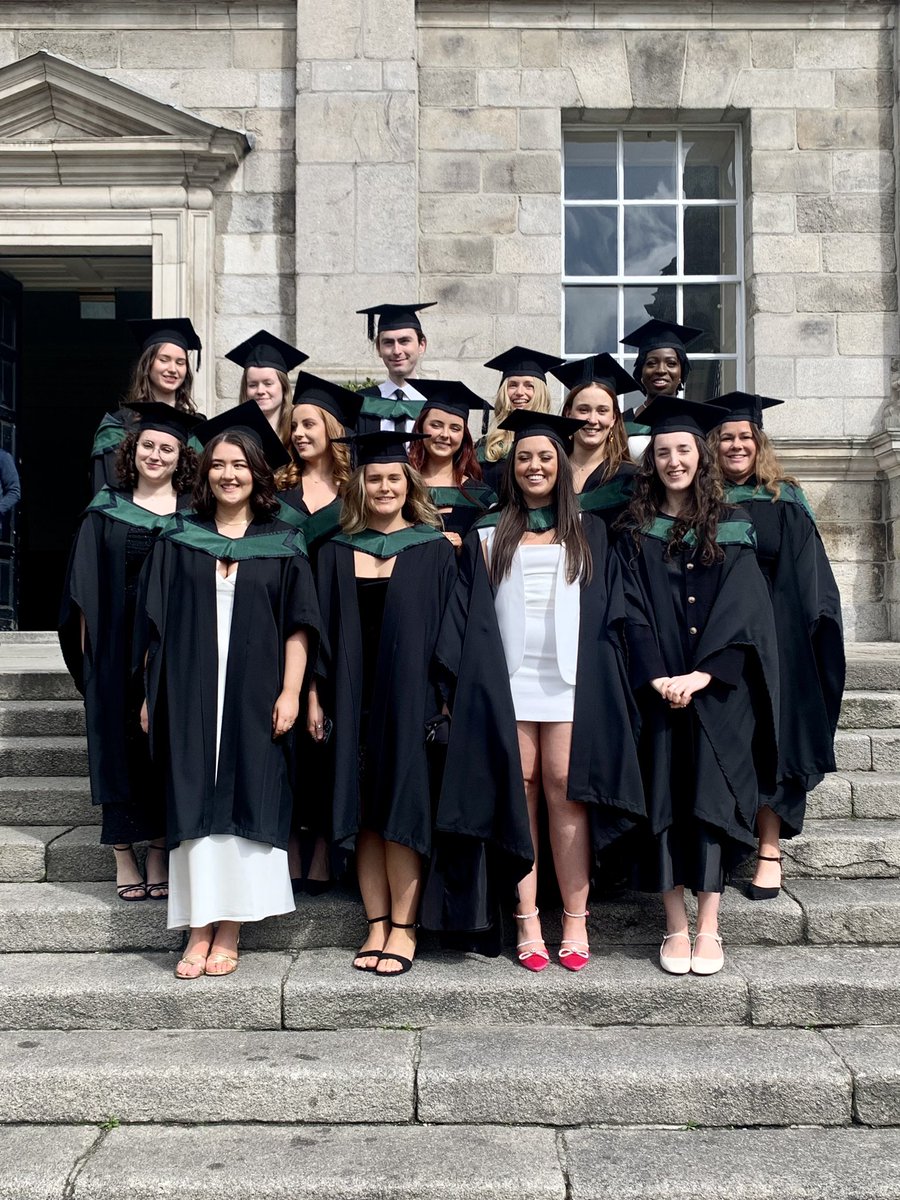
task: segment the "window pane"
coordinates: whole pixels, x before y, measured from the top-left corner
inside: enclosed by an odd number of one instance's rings
[[[594,208],[578,207],[565,209],[565,274],[570,275],[617,275],[617,207]]]
[[[683,190],[686,199],[735,199],[734,134],[730,131],[715,131],[697,132],[686,131],[683,135],[684,167],[683,174]]]
[[[675,285],[665,286],[648,285],[641,287],[624,287],[624,333],[630,332],[652,318],[673,322],[677,320],[676,289]]]
[[[691,360],[691,369],[685,389],[686,398],[700,402],[714,399],[715,397],[736,389],[736,362],[732,360]]]
[[[736,209],[732,207],[686,206],[684,212],[684,271],[686,275],[719,275],[736,273]]]
[[[575,132],[566,134],[564,174],[565,180],[565,198],[570,199],[617,199],[616,166],[616,133]]]
[[[684,285],[683,292],[684,325],[700,328],[704,333],[691,347],[689,352],[732,353],[736,352],[735,335],[735,320],[736,284],[705,284],[701,285]]]
[[[648,206],[633,206],[624,209],[624,223],[625,255],[624,270],[626,275],[670,275],[675,273],[677,264],[677,244],[676,237],[677,211],[674,207]]]
[[[624,137],[624,194],[627,199],[656,199],[671,198],[675,196],[676,169],[675,156],[675,133],[625,132]]]
[[[565,354],[569,356],[593,354],[609,350],[615,347],[617,336],[617,290],[616,286],[606,287],[568,286],[565,290]]]

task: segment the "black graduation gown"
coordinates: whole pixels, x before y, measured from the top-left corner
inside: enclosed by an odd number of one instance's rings
[[[321,544],[340,531],[341,498],[337,498],[313,513],[304,500],[300,486],[280,492],[278,496],[281,505],[278,515],[280,520],[302,531],[310,560],[314,563],[316,554]]]
[[[775,791],[760,798],[781,817],[785,838],[802,832],[808,791],[835,769],[834,740],[845,681],[845,663],[839,591],[807,500],[800,489],[783,482],[778,502],[752,478],[745,484],[725,487],[730,503],[740,503],[749,514],[756,531],[758,561],[769,586],[777,634],[781,690],[778,783]]]
[[[463,487],[431,487],[429,490],[433,503],[438,507],[445,532],[457,533],[463,540],[475,522],[497,501],[497,497],[491,488],[484,483],[473,479],[467,481]]]
[[[116,459],[119,446],[137,419],[129,409],[120,408],[114,412],[106,414],[102,419],[95,433],[91,453],[91,484],[92,494],[96,495],[103,487],[115,488],[119,486],[119,479],[116,467]]]
[[[586,480],[578,497],[580,507],[583,512],[591,513],[602,519],[606,526],[608,534],[611,534],[614,523],[624,511],[630,501],[633,490],[633,480],[636,469],[632,463],[622,463],[611,479],[603,480],[604,469],[603,464],[592,472]]]
[[[759,791],[773,787],[777,760],[778,676],[774,623],[766,586],[756,562],[752,524],[742,511],[734,509],[718,530],[724,561],[704,567],[695,551],[664,557],[673,520],[660,515],[638,545],[628,532],[616,544],[625,591],[625,628],[631,681],[640,711],[638,752],[642,770],[651,838],[640,838],[635,846],[638,886],[656,891],[683,884],[695,890],[722,890],[727,873],[756,846],[754,830]],[[695,669],[707,671],[714,677],[685,710],[673,710],[649,685],[653,678],[686,674]]]
[[[508,455],[496,461],[488,461],[484,456],[486,437],[478,439],[475,445],[476,457],[481,467],[483,482],[499,497],[501,493],[509,459]]]
[[[138,725],[142,689],[132,686],[132,648],[136,594],[129,596],[126,577],[130,535],[137,531],[146,535],[145,542],[148,553],[151,540],[170,524],[171,517],[158,515],[132,503],[131,494],[103,487],[83,515],[68,566],[59,621],[59,637],[64,659],[78,690],[84,696],[92,802],[124,810],[109,819],[117,826],[112,841],[143,840],[160,836],[164,828],[161,783],[151,767],[147,739]],[[85,620],[85,647],[81,649],[81,614]],[[185,507],[190,501],[180,497],[178,506]]]
[[[377,386],[370,386],[361,390],[360,394],[366,397],[356,422],[353,432],[357,435],[378,432],[381,428],[381,421],[397,403],[394,399],[383,397]],[[425,402],[410,399],[402,402],[406,406],[405,418],[414,423],[420,414]],[[411,385],[415,386],[415,380],[411,380]]]
[[[422,921],[447,928],[480,929],[488,927],[516,883],[530,871],[533,855],[509,675],[494,604],[494,596],[477,527],[467,536],[459,564],[459,578],[446,614],[437,656],[454,683],[451,731],[436,823],[436,852]],[[586,515],[582,522],[593,555],[594,571],[590,584],[582,585],[575,699],[568,781],[568,799],[590,805],[594,848],[598,855],[645,816],[643,790],[632,729],[634,713],[618,631],[625,615],[617,562],[608,556],[606,532],[602,520]],[[497,523],[493,513],[478,524]]]
[[[432,846],[432,822],[425,724],[441,712],[442,697],[432,661],[443,612],[456,578],[455,551],[442,533],[426,526],[416,526],[385,536],[367,530],[358,536],[338,535],[321,546],[316,566],[317,590],[331,655],[321,656],[317,671],[320,700],[326,716],[333,720],[334,791],[331,818],[332,839],[338,853],[352,851],[360,828],[372,830],[427,857]],[[365,736],[361,745],[363,650],[354,561],[354,547],[382,558],[397,556],[388,582],[376,662],[376,683]],[[361,758],[364,763],[365,787],[361,780]]]
[[[152,754],[162,767],[166,783],[169,846],[213,834],[229,834],[286,849],[293,801],[289,772],[291,736],[272,739],[272,711],[282,686],[286,639],[297,630],[307,630],[310,664],[318,654],[320,621],[311,572],[299,533],[278,520],[255,520],[243,538],[231,540],[218,535],[213,522],[179,515],[157,542],[142,579],[148,658],[146,673]],[[218,765],[216,761],[217,674],[218,661],[215,583],[216,558],[238,561]]]

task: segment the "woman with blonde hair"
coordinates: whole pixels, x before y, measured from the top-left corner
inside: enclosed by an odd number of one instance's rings
[[[499,496],[514,435],[501,427],[511,412],[522,409],[542,413],[551,412],[551,399],[545,376],[551,368],[562,365],[562,358],[519,346],[515,346],[484,364],[486,368],[501,371],[501,379],[494,402],[489,432],[476,443],[476,456],[481,465],[484,482]]]
[[[425,863],[432,850],[432,815],[425,726],[441,717],[442,697],[431,665],[445,605],[455,580],[455,555],[421,477],[407,462],[406,445],[412,436],[384,430],[353,438],[359,464],[346,485],[340,532],[322,545],[317,558],[317,588],[331,654],[319,662],[309,698],[308,731],[317,742],[325,741],[330,727],[334,762],[332,836],[336,853],[353,853],[369,931],[352,966],[385,977],[409,971],[416,948],[415,930]]]
[[[308,355],[265,330],[261,329],[227,353],[225,357],[243,368],[238,401],[239,405],[254,399],[284,445],[289,447],[291,432],[292,397],[288,373],[308,359]]]

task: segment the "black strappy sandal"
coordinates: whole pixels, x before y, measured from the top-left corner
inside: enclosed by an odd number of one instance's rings
[[[759,901],[777,898],[781,889],[781,884],[777,887],[761,887],[751,882],[747,888],[747,894],[750,900]],[[776,862],[781,864],[783,860],[781,855],[773,856],[757,855],[758,861]],[[783,881],[783,870],[782,872],[782,883]]]
[[[149,871],[145,858],[145,886],[148,899],[153,900],[168,900],[169,884],[168,878],[151,884],[148,879]],[[166,845],[159,846],[148,843],[147,858],[151,850],[161,853],[163,858],[163,865],[166,866]]]
[[[369,972],[376,972],[377,963],[373,966],[357,966],[357,960],[367,958],[376,958],[380,961],[383,952],[373,949],[371,950],[360,950],[354,957],[352,963],[353,968],[360,971]],[[391,923],[390,914],[377,918],[367,918],[367,924],[370,926],[374,924],[386,922]]]
[[[379,961],[393,961],[399,963],[401,967],[400,971],[382,972],[375,970],[377,976],[383,978],[392,978],[400,976],[410,971],[413,964],[413,960],[397,954],[382,952],[379,957]],[[415,922],[411,924],[398,924],[391,921],[391,929],[416,929],[417,925]]]
[[[139,902],[146,901],[148,897],[145,879],[143,876],[140,882],[116,885],[117,897],[124,902]],[[138,864],[133,845],[129,843],[124,845],[113,845],[114,851],[123,853],[129,851],[136,870],[138,870]],[[139,892],[135,895],[126,895],[130,892]]]

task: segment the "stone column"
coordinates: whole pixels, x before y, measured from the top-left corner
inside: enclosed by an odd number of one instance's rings
[[[385,301],[407,301],[417,299],[417,88],[415,0],[333,0],[325,9],[319,0],[297,0],[296,257],[297,285],[297,343],[311,355],[313,368],[340,380],[377,374],[381,366],[366,341],[364,319],[353,315],[356,308]]]

